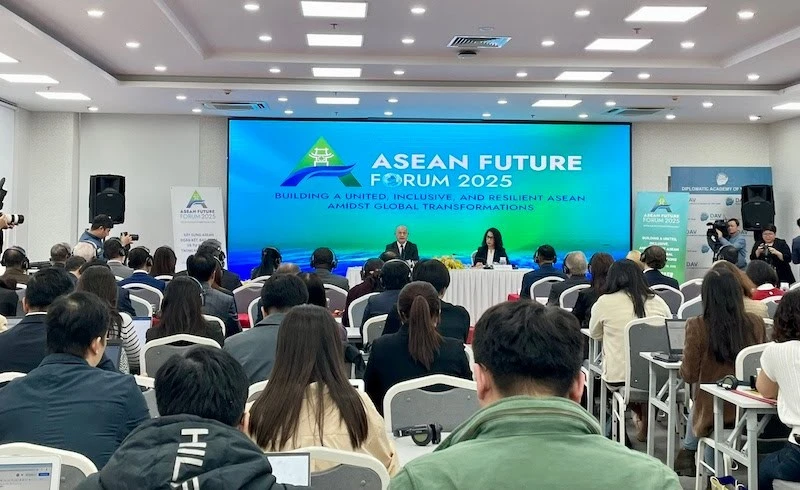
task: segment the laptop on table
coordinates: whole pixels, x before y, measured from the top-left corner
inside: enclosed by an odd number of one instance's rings
[[[669,362],[679,362],[683,360],[683,351],[685,340],[686,320],[674,319],[666,319],[664,331],[669,349],[667,352],[654,353],[653,357],[659,360]]]
[[[60,486],[60,478],[61,462],[59,457],[54,455],[38,455],[36,456],[20,456],[0,457],[0,489],[31,490],[58,490]]]

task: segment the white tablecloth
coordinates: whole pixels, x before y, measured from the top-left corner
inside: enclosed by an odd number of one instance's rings
[[[451,283],[444,297],[447,302],[465,307],[470,314],[471,320],[471,326],[475,324],[482,314],[490,307],[506,300],[509,293],[519,293],[523,275],[532,269],[503,270],[463,269],[463,270],[450,270]],[[361,267],[350,267],[346,273],[351,287],[362,282],[360,276]]]
[[[424,456],[433,452],[433,451],[438,445],[430,444],[426,446],[419,446],[414,443],[410,436],[395,438],[390,432],[388,436],[390,440],[394,441],[395,447],[401,467],[404,466],[418,457]],[[448,432],[443,432],[441,437],[443,441],[445,439],[451,434]]]

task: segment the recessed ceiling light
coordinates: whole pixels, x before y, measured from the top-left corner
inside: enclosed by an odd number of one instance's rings
[[[754,18],[755,14],[755,12],[751,10],[742,10],[737,13],[739,19],[742,20],[750,20]]]
[[[269,72],[275,74],[281,73],[281,69],[278,67],[271,67],[270,69],[269,67]]]
[[[58,84],[58,81],[46,75],[24,74],[0,74],[0,78],[8,82],[13,83],[45,84]]]
[[[86,101],[91,100],[89,97],[81,93],[71,92],[61,92],[41,91],[35,93],[44,98],[52,100],[77,100]]]
[[[316,97],[316,103],[322,105],[358,105],[360,101],[360,97]]]
[[[483,119],[484,118],[488,118],[491,117],[491,113],[486,112],[482,114]]]
[[[695,47],[695,46],[695,42],[687,40],[680,43],[682,49],[687,49],[685,50],[692,49]]]
[[[357,78],[361,76],[362,68],[345,68],[323,67],[312,67],[313,76],[317,77],[338,78]]]
[[[520,71],[516,73],[516,77],[521,78],[527,77],[528,75],[528,73],[524,71]]]
[[[581,100],[573,99],[541,99],[532,104],[532,107],[548,107],[567,108],[576,106],[582,102]]]
[[[612,107],[616,106],[617,103],[615,101],[611,100],[607,101],[606,100],[605,105],[608,107]]]
[[[16,63],[19,61],[5,54],[0,52],[0,63]]]
[[[394,75],[400,76],[405,74],[405,71],[401,69],[394,70]]]
[[[130,48],[131,49],[136,49],[140,47],[140,43],[136,41],[128,41],[130,42],[126,42],[126,47]]]
[[[87,11],[87,15],[92,18],[99,18],[103,17],[104,13],[104,11],[99,9],[90,9],[88,10]]]
[[[500,99],[496,102],[500,105],[505,105],[509,102],[505,99]]]
[[[181,94],[177,95],[176,94],[176,99],[180,101],[183,101],[187,99],[187,97],[185,95]]]
[[[661,22],[682,23],[687,22],[697,16],[706,11],[708,7],[680,6],[644,6],[639,9],[630,15],[624,20],[627,22]]]
[[[421,15],[425,13],[426,12],[426,8],[422,6],[415,6],[410,9],[411,13],[417,15]]]
[[[361,47],[363,44],[363,35],[339,34],[307,34],[307,44],[311,47],[317,46],[334,47]]]
[[[385,111],[384,114],[384,116],[392,116],[393,114],[393,112],[391,111]]]
[[[747,75],[747,79],[750,81],[756,81],[760,79],[760,75],[759,75],[756,73],[751,73]]]
[[[579,118],[584,119],[588,118],[589,116],[589,115],[585,113],[582,113],[578,115]]]
[[[268,42],[272,41],[272,37],[270,35],[266,34],[263,34],[258,37],[259,41],[264,42]]]
[[[288,98],[286,97],[279,97],[277,100],[280,102],[287,102],[288,100]]]
[[[665,116],[665,119],[670,120],[674,120],[676,117],[676,115],[672,113],[670,113]]]
[[[158,65],[154,67],[154,70],[159,72],[163,72],[167,70],[167,67],[163,65]]]
[[[95,106],[89,106],[87,109],[91,112],[95,112],[99,111],[99,107]]]
[[[712,108],[714,104],[710,101],[704,101],[702,104],[703,107],[709,109],[707,108]]]
[[[750,121],[753,122],[759,121],[761,118],[761,116],[755,115],[750,115],[749,118]]]
[[[288,115],[292,115],[294,112],[294,111],[290,109],[286,109],[284,112],[284,114]]]
[[[415,42],[414,38],[410,37],[404,37],[401,42],[404,44],[409,45],[414,43]]]
[[[565,71],[556,77],[555,81],[601,81],[611,75],[612,71]]]
[[[322,1],[301,1],[302,16],[309,17],[346,18],[365,18],[367,11],[367,2],[344,2]]]
[[[481,32],[490,32],[494,31],[494,27],[490,26],[482,26],[477,29]]]
[[[637,75],[637,77],[641,80],[646,80],[650,78],[652,76],[648,73],[646,72],[642,72]]]
[[[202,109],[200,108],[193,108],[192,111],[194,113],[201,113],[202,111]]]
[[[259,10],[261,6],[257,3],[253,2],[249,2],[244,4],[244,9],[248,11],[249,12],[255,12]]]
[[[637,51],[651,43],[654,39],[644,38],[598,38],[586,47],[585,50],[592,51],[619,51],[632,52]]]
[[[555,41],[551,39],[544,39],[541,43],[542,46],[545,47],[551,47],[555,45]]]
[[[584,18],[589,16],[591,12],[589,9],[579,9],[575,11],[574,16],[580,18]]]
[[[784,111],[793,111],[800,110],[800,102],[789,102],[791,103],[787,103],[779,105],[773,107],[773,110]]]
[[[387,98],[387,102],[393,104],[398,102],[398,99],[393,97],[388,99]]]

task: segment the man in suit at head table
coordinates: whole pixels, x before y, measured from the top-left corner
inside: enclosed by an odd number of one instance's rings
[[[397,254],[398,258],[405,261],[419,261],[419,255],[417,245],[409,241],[408,240],[408,228],[404,225],[398,225],[395,232],[396,241],[393,242],[386,245],[385,250]]]

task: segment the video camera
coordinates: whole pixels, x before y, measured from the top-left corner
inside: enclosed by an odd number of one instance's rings
[[[17,225],[24,223],[25,218],[24,215],[18,214],[12,214],[4,213],[0,212],[0,221],[4,221],[6,225],[4,228]],[[6,180],[4,177],[0,179],[0,211],[3,207],[4,200],[7,194],[7,191],[3,189]]]
[[[719,219],[712,222],[708,222],[706,225],[708,226],[707,235],[710,238],[717,238],[717,229],[722,233],[722,237],[727,239],[730,238],[727,225],[728,220],[724,219]]]

